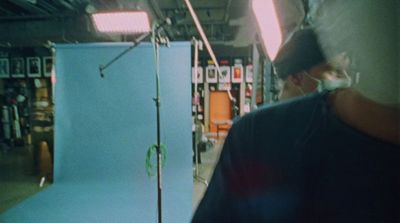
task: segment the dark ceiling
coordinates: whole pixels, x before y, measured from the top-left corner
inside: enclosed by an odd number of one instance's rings
[[[198,33],[183,0],[0,0],[0,47],[11,46],[38,46],[48,41],[55,42],[73,42],[114,41],[130,41],[135,36],[112,36],[96,32],[90,19],[90,12],[97,11],[130,10],[141,9],[149,12],[152,21],[162,21],[167,17],[172,18],[174,24],[166,29],[166,33],[173,41],[190,40],[194,37],[199,37]],[[249,0],[191,0],[193,6],[210,41],[214,43],[233,45],[241,35],[246,34],[247,39],[252,40],[252,36],[255,31],[250,29],[240,31],[240,27],[246,27],[243,23],[247,22]]]

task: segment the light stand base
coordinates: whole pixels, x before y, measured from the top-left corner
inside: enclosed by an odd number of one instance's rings
[[[194,179],[194,180],[204,184],[207,188],[208,187],[208,183],[207,180],[206,180],[203,178],[199,176],[196,176],[195,174]]]

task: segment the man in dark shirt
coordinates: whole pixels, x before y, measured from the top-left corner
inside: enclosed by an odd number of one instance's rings
[[[233,126],[229,133],[208,189],[195,214],[193,222],[394,222],[399,218],[400,178],[398,172],[400,168],[400,146],[369,137],[346,124],[337,117],[329,103],[329,93],[320,94],[314,94],[261,109],[244,117]]]
[[[354,0],[350,1],[331,1],[331,10],[334,15],[340,12],[340,16],[331,16],[328,20],[321,19],[321,23],[328,27],[331,23],[338,24],[353,23],[355,29],[365,29],[348,39],[359,57],[364,79],[368,78],[376,81],[375,91],[368,92],[362,89],[364,82],[352,89],[343,89],[311,94],[304,97],[291,99],[256,111],[245,116],[233,125],[227,137],[209,186],[193,217],[192,222],[322,222],[376,222],[393,223],[400,222],[400,115],[399,106],[387,106],[384,100],[399,104],[399,98],[392,98],[396,87],[384,81],[389,78],[398,77],[396,47],[397,42],[392,36],[400,28],[396,25],[398,1],[390,0],[384,2]],[[348,30],[336,29],[331,30],[330,35],[345,35]],[[376,89],[392,91],[392,94],[377,94]],[[394,59],[380,60],[384,55],[394,55]],[[384,66],[373,66],[375,60],[379,60]],[[380,23],[390,17],[392,23]],[[345,19],[341,23],[334,21],[333,18]],[[324,49],[329,49],[327,40],[324,44]],[[374,21],[371,25],[366,21]],[[385,11],[385,17],[380,15]],[[372,52],[370,46],[375,46]]]

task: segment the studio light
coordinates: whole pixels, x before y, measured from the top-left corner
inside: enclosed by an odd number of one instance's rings
[[[272,61],[276,56],[280,46],[282,42],[282,34],[280,29],[276,11],[272,0],[252,0],[252,9],[258,24],[258,28],[260,36],[261,36],[264,48],[268,52],[266,52]]]
[[[124,11],[120,12],[108,12],[98,13],[92,14],[92,19],[94,22],[96,28],[99,32],[114,33],[118,34],[119,33],[125,34],[130,33],[145,33],[150,32],[151,28],[149,18],[145,11]]]
[[[99,65],[100,77],[104,78],[105,76],[104,71],[117,60],[140,44],[141,41],[150,36],[154,47],[156,72],[156,97],[153,99],[156,106],[156,117],[157,123],[156,127],[157,135],[157,143],[150,146],[147,153],[146,162],[146,168],[148,168],[151,175],[151,168],[152,168],[150,160],[151,155],[155,151],[157,155],[157,203],[158,223],[162,223],[162,164],[164,164],[166,147],[161,142],[161,124],[160,113],[161,115],[160,106],[161,102],[160,91],[160,48],[163,44],[169,47],[169,41],[167,37],[162,37],[159,31],[164,25],[171,25],[172,22],[170,18],[166,18],[163,22],[159,24],[155,22],[151,26],[147,13],[143,11],[125,11],[123,12],[97,13],[91,15],[96,27],[99,32],[113,33],[118,34],[126,34],[128,33],[141,34],[130,46],[104,65]]]

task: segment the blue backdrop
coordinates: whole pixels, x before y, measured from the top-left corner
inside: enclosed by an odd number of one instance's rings
[[[52,223],[77,222],[157,222],[157,208],[156,177],[150,178],[146,175],[145,162],[147,148],[156,142],[156,108],[153,99],[156,93],[154,50],[151,44],[143,43],[118,60],[105,71],[105,79],[100,78],[98,66],[107,63],[131,44],[120,43],[90,44],[56,45],[56,71],[57,75],[55,105],[55,183],[44,191],[32,197],[0,216],[1,222],[11,223],[28,222]],[[167,159],[163,174],[163,222],[189,222],[191,217],[193,182],[192,178],[191,105],[191,61],[190,42],[171,43],[171,48],[162,47],[160,53],[161,99],[161,142],[167,145]]]

